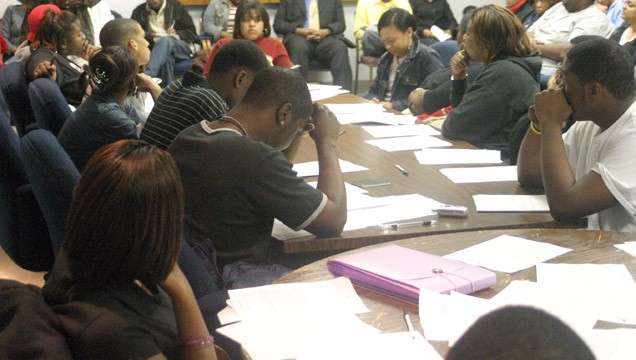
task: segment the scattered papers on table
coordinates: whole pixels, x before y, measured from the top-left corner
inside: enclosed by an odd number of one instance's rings
[[[479,195],[472,195],[478,212],[549,212],[549,208],[546,196],[544,195],[497,195],[477,194]]]
[[[433,210],[444,204],[434,200],[423,196],[419,194],[381,197],[373,197],[363,194],[347,193],[348,208],[347,223],[345,224],[344,231],[354,230],[364,228],[370,226],[379,226],[380,224],[437,215]],[[294,231],[276,219],[272,232],[272,237],[281,240],[285,240],[312,235],[305,230]]]
[[[313,102],[325,99],[349,92],[348,90],[343,89],[339,86],[335,85],[311,84],[307,84],[310,91],[310,95]]]
[[[494,166],[490,167],[480,167],[458,168],[447,168],[441,169],[439,171],[455,183],[473,183],[488,182],[511,181],[517,181],[517,170],[516,166]]]
[[[278,284],[238,290],[230,290],[228,303],[240,321],[220,328],[219,332],[239,342],[254,360],[285,359],[390,359],[398,348],[402,358],[432,359],[437,360],[441,358],[430,344],[417,331],[414,336],[407,332],[382,334],[376,329],[360,320],[355,314],[369,311],[355,292],[348,278],[341,277],[332,280],[307,283]]]
[[[389,152],[396,151],[410,150],[421,149],[431,147],[440,147],[451,146],[451,143],[432,136],[425,135],[413,136],[393,138],[367,140],[364,142]]]
[[[375,138],[400,137],[406,136],[425,135],[440,135],[439,131],[427,125],[420,125],[412,124],[410,125],[382,126],[362,126],[362,129],[368,133]]]
[[[469,247],[444,256],[444,258],[456,260],[502,272],[513,273],[533,266],[563,254],[571,250],[563,247],[547,243],[529,240],[522,238],[505,235],[495,238]]]
[[[416,121],[416,117],[402,115],[386,112],[369,112],[365,113],[347,113],[335,114],[340,124],[376,123],[387,125],[413,125]]]
[[[446,164],[497,164],[502,163],[500,156],[500,151],[481,149],[424,149],[414,152],[416,157],[421,164],[431,165]]]
[[[311,161],[313,162],[297,163],[293,164],[293,170],[296,171],[299,177],[310,177],[319,175],[319,165],[318,161]],[[339,162],[342,174],[343,173],[362,171],[370,170],[363,166],[355,164],[345,160],[340,159]]]
[[[636,257],[636,241],[629,241],[622,244],[618,244],[614,245],[616,247],[622,250],[631,255]]]

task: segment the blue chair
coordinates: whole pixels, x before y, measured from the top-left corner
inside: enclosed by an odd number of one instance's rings
[[[3,94],[14,124],[18,134],[21,137],[32,129],[36,128],[36,124],[35,117],[29,99],[27,82],[25,76],[25,64],[22,62],[11,62],[0,69],[0,89]]]
[[[45,129],[37,129],[28,133],[21,139],[20,148],[24,167],[35,196],[45,218],[49,233],[53,251],[56,255],[64,240],[66,218],[69,211],[74,189],[80,178],[79,172],[68,155],[59,143],[55,135]]]
[[[30,271],[46,271],[52,268],[54,260],[54,255],[49,235],[43,215],[33,193],[20,158],[19,139],[3,112],[0,113],[0,245],[11,259],[19,266]]]
[[[72,114],[71,110],[58,85],[52,80],[48,78],[39,78],[31,82],[28,86],[28,91],[29,97],[36,123],[38,128],[50,131],[53,135],[57,136],[64,123]]]
[[[430,48],[434,49],[439,55],[443,65],[448,67],[451,59],[456,52],[460,50],[456,40],[447,40],[447,41],[439,42],[430,45]]]

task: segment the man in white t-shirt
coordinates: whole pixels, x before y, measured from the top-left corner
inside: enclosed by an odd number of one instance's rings
[[[543,61],[541,74],[542,78],[542,84],[546,83],[548,78],[556,72],[564,47],[568,46],[571,39],[581,35],[596,35],[608,38],[614,29],[607,16],[595,6],[595,0],[562,0],[544,13],[527,31],[530,38],[542,55]]]
[[[535,96],[535,104],[529,111],[532,121],[521,145],[517,166],[519,183],[524,186],[544,186],[552,216],[558,220],[568,220],[588,216],[588,228],[636,233],[636,128],[636,87],[633,80],[634,69],[630,54],[616,42],[601,38],[594,38],[577,44],[567,53],[563,66],[557,73],[555,85]],[[577,121],[565,135],[561,136],[561,128],[571,116]]]

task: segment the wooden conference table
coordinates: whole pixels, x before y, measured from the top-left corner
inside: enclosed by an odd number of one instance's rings
[[[572,249],[573,250],[546,262],[551,263],[572,263],[625,264],[632,275],[636,277],[636,258],[614,247],[613,245],[636,240],[636,234],[568,229],[509,229],[501,230],[474,231],[417,237],[373,245],[347,252],[346,254],[394,244],[437,255],[445,255],[494,238],[504,234],[520,237],[536,241],[546,242]],[[401,332],[406,330],[403,315],[403,308],[415,313],[419,312],[417,306],[363,289],[355,288],[358,294],[371,312],[358,315],[362,320],[384,332]],[[307,282],[325,280],[333,278],[326,268],[326,258],[300,268],[280,278],[276,283]],[[477,292],[474,296],[489,299],[503,289],[513,280],[525,280],[536,281],[536,273],[535,266],[513,274],[497,272],[497,283],[493,287]],[[430,342],[443,357],[448,350],[447,342]],[[415,329],[421,329],[418,316],[412,316]]]
[[[317,238],[313,236],[284,240],[274,240],[274,248],[278,254],[290,255],[310,252],[341,251],[398,239],[424,235],[485,229],[514,228],[560,227],[564,228],[585,227],[585,222],[557,222],[547,213],[478,213],[475,208],[472,195],[481,194],[542,194],[544,190],[521,188],[517,181],[484,183],[456,184],[439,172],[439,168],[473,166],[477,165],[420,165],[412,150],[392,152],[388,152],[363,142],[373,138],[358,125],[341,125],[346,132],[338,139],[338,150],[340,158],[366,167],[371,170],[344,174],[345,181],[367,178],[383,178],[390,181],[391,185],[372,188],[368,189],[371,196],[403,195],[417,193],[446,204],[463,205],[469,207],[469,215],[465,218],[440,217],[433,226],[408,227],[396,230],[381,230],[378,226],[343,232],[340,236],[331,238]],[[316,150],[313,140],[308,137],[303,140],[294,162],[299,163],[317,160]],[[326,104],[333,103],[357,103],[369,101],[352,94],[344,94],[321,101]],[[475,148],[468,143],[460,141],[451,141],[455,148]],[[410,171],[410,175],[405,176],[395,167],[396,163]],[[308,182],[315,179],[308,177]]]

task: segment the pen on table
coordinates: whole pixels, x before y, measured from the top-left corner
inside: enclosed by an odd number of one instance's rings
[[[404,311],[404,317],[408,330],[411,335],[412,339],[415,340],[416,338],[414,329],[409,315],[407,311],[404,308],[403,313]]]
[[[406,222],[400,223],[396,223],[382,224],[379,226],[383,229],[397,229],[405,227],[419,226],[434,225],[436,222],[436,220],[424,220],[422,221]]]
[[[407,176],[409,175],[409,171],[401,166],[397,164],[395,166],[403,175]]]
[[[58,51],[55,51],[50,61],[50,65],[54,65],[56,57],[58,53]]]
[[[346,129],[341,129],[339,132],[338,136],[339,134],[339,136],[344,134],[346,133]]]

